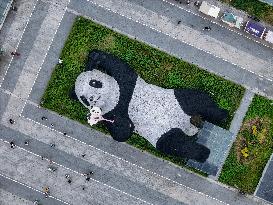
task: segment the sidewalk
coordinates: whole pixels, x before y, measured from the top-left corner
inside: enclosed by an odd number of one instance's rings
[[[273,49],[273,44],[259,38],[257,38],[243,31],[243,25],[241,29],[239,29],[230,27],[225,23],[220,20],[220,19],[224,12],[230,12],[237,16],[239,16],[243,18],[245,23],[246,22],[251,19],[248,18],[249,14],[241,10],[239,10],[229,5],[217,0],[206,0],[207,2],[220,8],[221,9],[219,15],[217,19],[214,18],[199,12],[198,7],[194,6],[194,2],[198,0],[191,0],[190,6],[185,3],[182,2],[186,2],[186,0],[181,0],[182,3],[179,3],[177,1],[173,0],[162,0],[162,1],[171,3],[172,4],[176,6],[180,7],[198,15],[203,18],[207,19],[233,31],[245,37],[262,44]],[[263,25],[268,29],[272,31],[273,31],[273,26],[265,22],[260,21],[259,23]],[[198,1],[202,2],[202,0]]]

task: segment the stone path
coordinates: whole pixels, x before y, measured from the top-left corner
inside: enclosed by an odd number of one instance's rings
[[[76,122],[38,107],[39,101],[51,72],[59,57],[59,53],[76,14],[80,14],[93,18],[108,26],[113,26],[118,30],[131,36],[137,35],[140,40],[145,41],[177,55],[180,51],[178,47],[183,46],[181,52],[187,47],[191,53],[185,54],[187,58],[193,57],[194,49],[181,41],[164,34],[115,13],[109,11],[91,2],[84,1],[66,0],[38,1],[38,2],[24,34],[33,33],[34,36],[22,35],[23,40],[18,46],[24,53],[13,66],[20,75],[14,76],[9,68],[0,90],[0,164],[4,164],[0,169],[2,183],[1,188],[33,202],[33,197],[44,200],[43,204],[146,204],[210,204],[236,204],[243,205],[266,204],[256,198],[241,196],[236,192],[215,182],[192,173],[134,148],[124,143],[118,143],[111,138]],[[43,185],[49,185],[52,190],[52,197],[46,200],[40,195]],[[91,169],[95,171],[92,179],[87,183],[82,174]],[[67,172],[72,176],[72,182],[69,186],[64,177]],[[53,165],[57,167],[57,171],[52,173],[47,170],[48,165]],[[10,149],[8,143],[13,139],[18,146],[14,149]],[[15,119],[15,124],[8,123],[10,118]],[[24,140],[29,140],[29,146],[24,145]],[[56,143],[56,148],[50,147],[50,143]],[[132,4],[128,1],[124,1],[124,6]],[[47,116],[48,120],[41,120],[41,116]],[[144,9],[143,15],[150,11]],[[231,64],[224,62],[227,66]],[[85,157],[80,156],[85,153]],[[83,185],[86,189],[82,190]]]
[[[254,96],[254,93],[248,90],[247,89],[242,99],[239,107],[235,113],[234,117],[231,123],[230,129],[229,130],[237,136],[238,133],[242,124],[244,117],[247,111],[249,106],[251,103]]]
[[[188,160],[187,165],[188,165],[204,172],[208,174],[210,176],[207,176],[211,178],[218,179],[217,178],[221,171],[221,169],[229,152],[229,148],[232,144],[236,136],[231,132],[222,128],[207,122],[206,121],[203,127],[198,134],[198,138],[197,142],[204,145],[209,148],[211,152],[208,159],[203,163],[200,163],[193,160]]]
[[[254,96],[254,93],[248,90],[246,90],[242,99],[239,107],[236,111],[230,126],[229,131],[234,134],[233,136],[232,143],[229,144],[228,148],[225,149],[226,154],[223,160],[224,161],[225,161],[232,146],[232,144],[236,139],[236,137],[239,132],[241,126],[243,122],[245,116],[247,112],[248,108],[251,103]],[[217,178],[218,178],[221,172],[222,168],[224,164],[222,164],[221,168],[220,166],[216,177]]]

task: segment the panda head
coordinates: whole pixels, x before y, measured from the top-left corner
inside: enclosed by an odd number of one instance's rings
[[[91,71],[87,71],[82,73],[77,77],[75,85],[75,93],[77,98],[84,106],[90,110],[93,106],[101,108],[103,113],[106,113],[112,110],[118,104],[119,96],[120,96],[118,84],[114,78],[98,70],[94,69]]]

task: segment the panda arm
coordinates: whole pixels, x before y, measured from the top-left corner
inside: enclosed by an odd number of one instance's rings
[[[95,50],[94,50],[89,54],[88,63],[85,69],[90,71],[94,69],[100,70],[100,71],[105,73],[115,78],[115,80],[119,83],[123,83],[130,80],[136,81],[137,75],[134,71],[128,64],[117,57],[111,54],[107,53],[103,51]]]
[[[134,129],[134,126],[132,122],[128,117],[124,116],[115,116],[111,118],[107,117],[106,118],[115,120],[114,121],[113,123],[106,121],[104,121],[104,124],[107,128],[114,140],[121,142],[123,142],[129,139],[133,133]]]

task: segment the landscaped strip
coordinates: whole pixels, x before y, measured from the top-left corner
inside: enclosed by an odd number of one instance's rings
[[[242,126],[236,140],[233,145],[230,153],[223,167],[223,169],[219,179],[222,182],[240,189],[241,190],[250,194],[254,192],[262,174],[264,168],[273,151],[273,101],[260,96],[256,95],[253,99],[245,118]]]
[[[159,50],[115,32],[105,27],[84,18],[78,17],[66,42],[60,58],[64,61],[62,64],[57,65],[52,75],[42,101],[41,105],[60,114],[81,122],[87,124],[86,118],[88,110],[79,102],[70,99],[69,94],[73,87],[76,79],[79,74],[84,71],[88,54],[90,50],[95,49],[103,50],[112,53],[128,63],[146,82],[166,88],[194,88],[206,91],[211,95],[221,108],[226,108],[229,112],[229,116],[226,122],[220,126],[228,129],[233,116],[239,105],[244,93],[244,88],[240,86],[208,72]],[[159,152],[147,141],[138,135],[134,134],[127,142],[136,147],[154,154],[157,156],[162,157],[180,165],[184,165],[184,161],[180,159],[166,156]]]
[[[264,21],[272,25],[273,25],[273,6],[269,6],[271,5],[265,3],[258,0],[221,0],[224,2],[229,4],[237,9],[242,10],[246,12],[250,15],[255,16]]]

